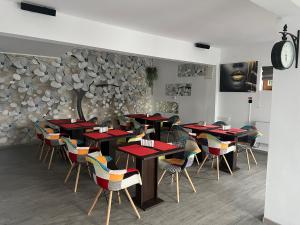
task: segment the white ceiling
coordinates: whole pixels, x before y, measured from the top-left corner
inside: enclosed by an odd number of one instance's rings
[[[210,0],[208,1],[198,0],[108,0],[29,0],[32,2],[56,8],[58,13],[63,13],[124,27],[140,31],[191,42],[203,42],[219,47],[237,45],[243,45],[258,42],[265,42],[273,40],[273,35],[277,35],[277,16],[274,14],[260,7],[248,0]]]

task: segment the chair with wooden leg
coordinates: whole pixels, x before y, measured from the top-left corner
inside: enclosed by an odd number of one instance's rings
[[[179,174],[183,172],[188,180],[192,188],[193,192],[197,192],[192,181],[188,173],[187,168],[191,167],[194,161],[195,155],[200,151],[201,151],[198,146],[194,141],[190,140],[186,140],[185,147],[186,151],[182,153],[182,157],[181,158],[179,154],[173,156],[175,157],[166,159],[167,158],[161,157],[159,160],[159,166],[163,172],[160,178],[159,177],[158,185],[160,184],[162,180],[166,173],[172,174],[171,175],[173,179],[174,174],[175,175],[176,181],[176,183],[177,203],[179,203]]]
[[[46,147],[47,145],[48,149],[44,158],[43,162],[46,162],[47,159],[49,154],[50,154],[50,157],[48,165],[48,170],[50,169],[52,164],[54,153],[57,152],[63,153],[63,149],[64,143],[61,138],[62,137],[60,133],[44,133],[45,145]]]
[[[108,209],[107,210],[106,225],[108,225],[110,220],[110,215],[112,200],[113,192],[117,192],[124,190],[129,200],[134,211],[140,220],[140,215],[127,189],[129,187],[138,184],[142,185],[140,175],[138,170],[130,168],[126,170],[117,170],[115,165],[111,158],[112,157],[104,156],[99,152],[89,153],[86,159],[92,166],[91,170],[92,170],[93,177],[96,184],[100,187],[92,204],[87,214],[90,215],[98,200],[100,196],[103,191],[109,191]],[[120,197],[119,199],[119,205],[120,203]]]
[[[65,144],[68,151],[68,156],[72,163],[70,168],[65,178],[64,183],[66,183],[67,182],[72,171],[77,167],[77,171],[76,180],[74,188],[74,192],[77,192],[78,184],[80,176],[81,167],[83,166],[87,166],[88,171],[90,175],[91,176],[87,161],[86,162],[86,157],[90,150],[95,151],[95,148],[96,147],[77,147],[77,140],[73,139],[66,138],[62,138]],[[97,147],[96,150],[100,151],[99,150]]]
[[[41,160],[44,152],[45,142],[44,134],[47,133],[47,134],[50,133],[54,133],[54,130],[50,128],[45,128],[45,125],[42,123],[38,121],[34,123],[35,131],[37,139],[39,139],[41,143],[41,145],[39,149],[39,160]]]
[[[219,182],[219,169],[220,157],[222,157],[231,175],[233,175],[232,171],[228,163],[225,155],[228,153],[236,150],[236,147],[235,142],[229,141],[222,141],[220,140],[216,137],[210,134],[204,133],[202,133],[196,137],[198,138],[201,148],[205,153],[206,151],[206,155],[197,172],[197,174],[198,174],[207,160],[210,154],[213,160],[216,159],[217,173],[217,178]],[[213,168],[213,163],[212,166]]]
[[[245,151],[247,159],[248,167],[249,171],[251,168],[249,155],[249,153],[257,166],[257,161],[252,150],[253,147],[256,141],[256,138],[262,135],[257,129],[255,126],[250,125],[246,125],[241,128],[242,129],[249,131],[249,135],[242,137],[238,139],[237,148],[238,153]]]

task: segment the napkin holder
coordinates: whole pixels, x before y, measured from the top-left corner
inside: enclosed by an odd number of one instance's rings
[[[151,140],[141,139],[141,146],[150,147],[154,147],[154,140]]]
[[[227,130],[231,129],[231,126],[229,125],[223,125],[222,128],[222,130]]]
[[[99,127],[99,133],[104,133],[108,131],[108,127]]]

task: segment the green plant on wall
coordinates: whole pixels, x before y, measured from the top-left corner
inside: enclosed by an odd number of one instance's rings
[[[155,79],[156,81],[158,77],[157,68],[152,66],[151,67],[147,67],[146,70],[146,75],[147,75],[146,77],[148,86],[151,88],[152,94],[153,92],[153,86]]]

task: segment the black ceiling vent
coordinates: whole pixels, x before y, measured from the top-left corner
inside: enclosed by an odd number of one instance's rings
[[[210,49],[210,45],[198,42],[199,43],[195,43],[195,47],[200,48],[206,49]]]
[[[42,14],[52,16],[56,16],[56,10],[52,8],[47,7],[39,5],[31,4],[32,3],[21,2],[21,9],[24,10],[28,11]]]

